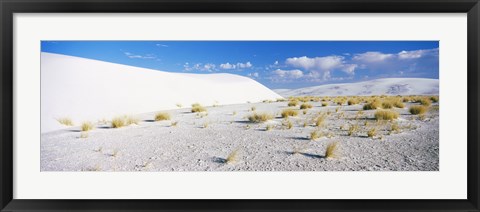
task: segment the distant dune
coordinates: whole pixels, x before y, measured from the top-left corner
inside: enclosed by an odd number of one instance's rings
[[[278,89],[273,90],[284,97],[295,96],[354,96],[377,95],[439,95],[439,79],[413,78],[384,78],[373,80],[353,83],[337,84],[332,84],[294,89]]]
[[[90,121],[95,122],[101,119],[110,119],[115,116],[129,114],[127,115],[177,108],[176,104],[181,104],[185,107],[189,107],[193,103],[198,103],[208,106],[215,104],[223,105],[262,101],[267,99],[274,100],[282,97],[256,81],[246,77],[232,74],[199,74],[173,73],[147,69],[70,56],[48,53],[41,53],[41,131],[46,132],[63,128],[55,119],[65,117],[71,118],[77,126],[81,121]]]

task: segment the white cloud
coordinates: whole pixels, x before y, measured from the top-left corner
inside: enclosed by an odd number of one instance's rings
[[[220,68],[223,69],[227,70],[234,69],[244,69],[253,67],[252,63],[248,61],[249,62],[243,63],[230,64],[229,62],[222,64],[220,64]]]
[[[162,44],[156,44],[157,47],[170,47],[168,45]]]
[[[438,56],[438,48],[434,49],[426,49],[410,51],[402,51],[398,53],[398,58],[402,60],[407,59],[415,59],[430,55],[434,55]]]
[[[123,52],[128,58],[135,59],[156,59],[157,57],[153,54],[149,54],[141,55],[135,54],[128,52]]]
[[[197,63],[192,65],[192,66],[187,62],[182,66],[184,67],[184,71],[200,71],[211,72],[216,71],[216,65],[211,63],[201,64],[203,63]]]
[[[349,64],[345,61],[345,57],[341,56],[333,55],[334,56],[318,57],[311,58],[306,56],[300,57],[287,58],[285,62],[288,65],[296,68],[300,68],[310,72],[305,76],[312,80],[328,80],[331,76],[331,72],[339,70],[344,72],[350,75],[354,75],[354,71],[359,66],[356,64]]]
[[[257,72],[253,72],[255,73],[250,73],[246,76],[252,77],[250,78],[259,78],[259,73]]]
[[[381,62],[395,57],[395,55],[391,54],[386,54],[379,52],[364,52],[366,53],[356,54],[352,59],[352,60],[361,62],[370,63],[377,62]]]
[[[298,79],[304,76],[303,72],[302,71],[297,69],[293,70],[284,70],[278,69],[274,71],[273,70],[273,74],[277,77],[279,78],[292,79]]]

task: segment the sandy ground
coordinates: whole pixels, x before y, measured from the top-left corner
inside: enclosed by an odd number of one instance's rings
[[[315,106],[304,114],[299,109],[299,115],[288,119],[295,125],[290,130],[281,124],[286,121],[280,117],[280,112],[287,107],[287,102],[275,102],[271,103],[253,103],[208,107],[208,115],[204,116],[190,112],[189,108],[166,111],[171,114],[172,120],[153,122],[155,112],[138,115],[139,124],[116,129],[110,128],[108,123],[98,124],[96,129],[89,131],[87,138],[82,138],[79,126],[41,134],[41,171],[48,171],[390,171],[439,171],[439,118],[438,109],[431,109],[422,121],[417,115],[410,115],[407,108],[414,103],[408,103],[406,108],[396,110],[402,115],[395,122],[401,128],[397,131],[390,131],[393,122],[378,122],[373,119],[374,110],[364,111],[364,115],[357,115],[363,105],[345,106],[330,106],[322,107],[319,102],[309,102]],[[304,126],[305,121],[310,121],[320,113],[330,111],[324,126],[319,128],[326,136],[314,141],[309,139],[310,133],[317,128],[311,122]],[[256,107],[256,112],[269,112],[276,115],[276,118],[265,123],[250,123],[246,117],[252,113],[251,107]],[[327,144],[338,141],[337,158],[324,158]],[[232,163],[224,163],[227,156],[237,149],[237,159]],[[346,135],[350,125],[359,125],[359,130],[351,136]],[[367,137],[367,131],[376,126],[378,135],[373,138]],[[267,125],[275,126],[270,130],[266,130]],[[176,126],[171,126],[171,122],[178,122]],[[439,108],[435,103],[431,108]]]

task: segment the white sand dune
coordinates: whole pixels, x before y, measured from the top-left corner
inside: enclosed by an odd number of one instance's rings
[[[284,97],[295,96],[348,96],[381,95],[439,95],[439,79],[413,78],[384,78],[373,80],[353,83],[337,84],[331,84],[295,89],[279,89],[273,90]]]
[[[64,117],[71,118],[76,125],[83,121],[90,121],[95,122],[100,119],[108,119],[120,115],[129,115],[176,108],[177,102],[185,107],[189,107],[193,103],[199,103],[205,105],[221,104],[220,105],[262,101],[263,100],[274,100],[282,97],[261,84],[249,78],[231,74],[198,74],[172,73],[76,57],[49,53],[41,53],[41,132],[46,132],[64,128],[56,119]]]

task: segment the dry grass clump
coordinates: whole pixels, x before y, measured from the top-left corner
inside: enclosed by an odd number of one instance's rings
[[[122,127],[126,125],[125,120],[123,117],[115,117],[117,118],[113,118],[111,122],[111,127],[114,128],[118,128]]]
[[[324,135],[320,132],[322,131],[316,130],[315,130],[311,132],[310,135],[310,140],[316,140],[322,137]]]
[[[393,103],[389,101],[386,101],[382,102],[382,108],[386,109],[390,109],[393,108]]]
[[[373,137],[376,136],[377,132],[377,129],[375,128],[370,129],[367,133],[368,138],[369,137]]]
[[[272,130],[274,127],[273,125],[266,125],[266,126],[265,130],[268,131]]]
[[[65,117],[56,119],[60,124],[67,126],[72,126],[74,125],[73,121],[69,118],[68,117]]]
[[[338,146],[338,142],[333,142],[329,144],[328,143],[325,154],[325,158],[334,158],[338,157],[338,152],[337,154]]]
[[[171,118],[169,113],[164,112],[160,112],[156,114],[154,119],[155,121],[170,120],[170,118]]]
[[[327,119],[327,114],[323,113],[321,113],[315,120],[315,126],[319,127],[323,125],[325,122],[326,117]]]
[[[300,107],[300,109],[309,109],[313,107],[312,105],[307,103],[303,103]]]
[[[381,105],[379,101],[373,101],[369,103],[368,103],[363,106],[363,110],[373,110],[379,108]]]
[[[322,102],[322,107],[328,106],[328,103],[326,102]]]
[[[358,131],[359,127],[359,125],[357,124],[353,125],[351,125],[348,130],[348,136],[351,136]]]
[[[293,100],[289,101],[288,105],[289,107],[293,107],[298,105],[298,101],[296,100]]]
[[[349,105],[354,105],[358,104],[358,100],[354,98],[350,99],[349,99],[347,103]]]
[[[138,118],[130,117],[126,117],[125,119],[126,125],[137,124],[138,124],[139,120]]]
[[[178,125],[178,121],[173,121],[172,123],[171,121],[171,126],[174,127],[176,127]]]
[[[282,123],[287,129],[289,129],[293,128],[293,124],[290,120],[286,120],[286,121]]]
[[[175,105],[179,108],[182,108],[184,106],[182,104],[178,103]]]
[[[225,160],[225,163],[230,164],[234,163],[238,161],[238,155],[239,149],[236,149],[234,150],[229,154]]]
[[[439,97],[437,96],[432,96],[431,95],[430,100],[435,103],[439,101]]]
[[[426,113],[428,111],[428,107],[421,105],[414,105],[409,108],[409,112],[412,114],[417,115]]]
[[[83,122],[81,126],[81,131],[89,131],[93,129],[94,127],[94,125],[90,122]]]
[[[272,115],[268,113],[253,113],[252,115],[248,116],[248,120],[251,122],[257,123],[264,122],[270,120],[274,118],[273,115]]]
[[[405,105],[402,101],[398,100],[397,101],[393,101],[393,106],[399,108],[404,108],[405,106]]]
[[[255,111],[256,109],[255,105],[254,107],[253,105],[251,108],[251,111]]]
[[[396,122],[392,123],[392,124],[390,128],[390,131],[397,132],[400,130],[400,127],[398,123]]]
[[[198,103],[193,103],[195,104],[192,104],[191,112],[194,113],[205,112],[206,110],[206,108],[205,108]]]
[[[291,109],[284,109],[281,114],[281,117],[284,118],[291,116],[297,116],[298,114],[299,113],[295,110]]]
[[[309,110],[305,109],[303,111],[303,115],[306,115],[308,111]]]
[[[417,102],[424,106],[430,106],[431,104],[431,100],[427,98],[422,98],[417,101]]]
[[[278,102],[285,102],[286,100],[287,99],[279,98],[275,101]]]
[[[374,116],[376,120],[393,120],[398,118],[399,117],[399,113],[395,111],[389,110],[380,110],[375,112]]]

